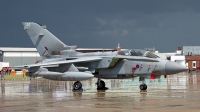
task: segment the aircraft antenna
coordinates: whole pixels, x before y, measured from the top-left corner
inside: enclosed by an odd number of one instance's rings
[[[118,43],[117,51],[121,51],[120,44]]]

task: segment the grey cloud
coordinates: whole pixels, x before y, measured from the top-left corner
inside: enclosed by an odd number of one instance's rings
[[[116,47],[119,42],[122,48],[137,48],[154,47],[162,52],[173,51],[179,46],[188,45],[199,45],[199,41],[197,41],[200,34],[199,30],[200,28],[200,14],[199,0],[144,0],[106,0],[96,1],[92,0],[76,1],[69,1],[71,0],[61,1],[46,0],[40,1],[31,1],[21,0],[19,1],[5,0],[0,1],[0,36],[1,38],[0,45],[10,47],[14,46],[19,47],[34,47],[30,39],[23,29],[21,22],[26,21],[30,21],[37,22],[44,25],[47,25],[47,29],[68,45],[77,45],[80,47],[86,47],[95,48],[93,47],[111,48]]]

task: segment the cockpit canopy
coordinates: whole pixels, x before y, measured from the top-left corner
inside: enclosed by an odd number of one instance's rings
[[[118,54],[121,55],[134,56],[141,56],[151,58],[158,58],[160,57],[156,55],[149,51],[138,49],[130,49],[132,50],[119,51]]]

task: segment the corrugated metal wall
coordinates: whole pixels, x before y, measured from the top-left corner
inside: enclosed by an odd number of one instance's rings
[[[11,66],[22,65],[31,64],[35,63],[36,60],[40,60],[41,58],[38,53],[39,52],[4,52],[3,57],[3,62],[9,62],[10,67]]]
[[[39,60],[41,58],[31,57],[5,57],[3,58],[4,62],[9,62],[9,65],[12,66],[21,65],[34,64],[36,60]]]
[[[200,46],[183,46],[183,55],[194,55],[192,56],[196,55],[200,55]]]

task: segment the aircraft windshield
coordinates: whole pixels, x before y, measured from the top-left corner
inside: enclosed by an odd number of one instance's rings
[[[120,51],[119,50],[118,55],[125,55],[125,52],[124,51]]]
[[[160,57],[156,55],[149,51],[147,51],[144,55],[144,57],[154,58],[158,58]]]

